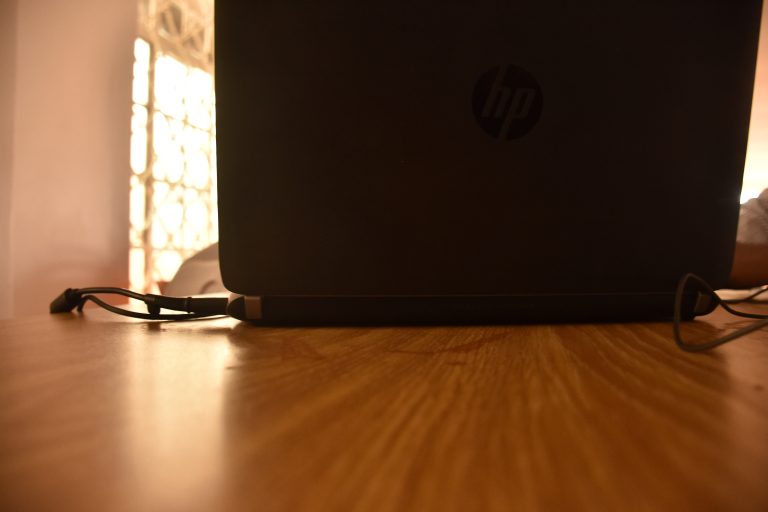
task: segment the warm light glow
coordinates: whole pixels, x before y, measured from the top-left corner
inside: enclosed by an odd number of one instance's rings
[[[145,288],[145,252],[143,249],[131,248],[129,255],[129,277],[132,288],[141,290]]]
[[[147,160],[147,110],[145,106],[134,104],[133,107],[132,124],[132,128],[130,160],[131,168],[135,174],[141,174],[146,170]]]
[[[746,160],[741,198],[742,203],[758,195],[763,190],[768,188],[768,36],[768,20],[765,14],[766,4],[763,13],[754,88],[748,148]]]
[[[768,121],[768,115],[756,115],[756,110],[765,108],[756,101],[753,105],[753,113],[746,161],[740,200],[742,204],[751,199],[757,197],[764,189],[768,188],[768,144],[765,139],[768,135],[768,126],[764,126]],[[756,86],[755,93],[755,100],[759,99],[763,95],[768,96],[768,91],[762,92],[761,88]]]
[[[132,89],[133,103],[141,105],[147,105],[148,101],[148,91],[150,48],[149,44],[145,41],[141,39],[136,39],[134,47],[134,62],[133,91]]]
[[[131,234],[130,278],[132,287],[139,290],[157,291],[157,283],[170,281],[184,259],[218,240],[216,206],[215,100],[212,74],[159,51],[153,54],[151,45],[142,39],[137,39],[135,47],[131,157],[132,171],[130,204]]]

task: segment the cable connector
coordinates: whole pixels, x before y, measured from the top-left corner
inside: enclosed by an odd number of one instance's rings
[[[146,294],[144,301],[147,305],[148,309],[154,307],[177,311],[183,311],[194,314],[215,315],[227,315],[226,310],[228,299],[215,297],[213,298],[203,297],[199,298],[187,297],[183,298],[179,297],[171,297],[152,294]]]
[[[50,313],[53,314],[70,312],[78,306],[81,300],[81,295],[76,289],[68,288],[50,303]]]
[[[67,313],[76,308],[81,312],[85,303],[90,301],[111,312],[130,317],[149,320],[184,320],[214,316],[227,316],[227,298],[209,297],[191,298],[170,297],[152,294],[143,294],[120,288],[108,287],[93,287],[95,288],[67,289],[50,303],[50,314]],[[146,304],[148,312],[142,313],[114,306],[97,297],[98,294],[115,294],[141,301]],[[182,314],[162,314],[161,309],[186,312]]]

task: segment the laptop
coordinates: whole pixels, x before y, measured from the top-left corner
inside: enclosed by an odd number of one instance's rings
[[[387,2],[221,1],[216,3],[217,144],[221,270],[224,284],[231,291],[230,314],[264,324],[371,324],[533,322],[664,319],[672,316],[674,290],[682,275],[695,272],[716,288],[726,286],[732,262],[749,123],[761,10],[760,0],[489,1],[394,0]],[[693,291],[684,298],[684,317],[707,313],[713,305]]]

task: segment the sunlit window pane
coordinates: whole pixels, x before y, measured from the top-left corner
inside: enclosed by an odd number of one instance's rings
[[[135,247],[142,247],[143,243],[141,239],[141,233],[144,231],[146,219],[146,189],[142,181],[136,176],[131,176],[130,206],[131,240],[131,245]]]
[[[204,130],[210,130],[212,124],[211,115],[213,107],[214,88],[213,77],[209,74],[197,69],[192,69],[188,76],[185,99],[185,105],[187,109],[190,124],[195,126]]]
[[[182,179],[185,169],[185,157],[183,149],[185,123],[181,120],[156,112],[154,116],[154,128],[153,147],[155,155],[155,160],[152,171],[154,179],[176,184]]]
[[[155,71],[154,90],[155,108],[159,111],[175,119],[184,119],[187,117],[184,102],[187,83],[186,79],[189,72],[189,68],[173,57],[166,55],[160,55],[155,62]]]
[[[134,72],[132,94],[134,103],[145,106],[148,102],[149,92],[149,76],[150,48],[149,43],[140,38],[135,41],[134,50]]]
[[[213,0],[139,0],[141,37],[137,40],[134,49],[133,111],[131,149],[131,167],[134,173],[131,179],[131,284],[135,289],[157,292],[157,285],[170,280],[183,260],[218,240],[216,194],[215,101],[213,71]]]
[[[134,173],[141,174],[146,170],[147,162],[147,109],[140,105],[133,105],[130,163]]]
[[[145,289],[145,253],[144,249],[138,248],[131,248],[129,256],[129,277],[131,285],[135,289]]]

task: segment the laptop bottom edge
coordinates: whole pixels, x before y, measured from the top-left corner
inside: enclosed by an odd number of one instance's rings
[[[528,294],[496,296],[249,296],[234,294],[230,296],[227,312],[230,316],[245,321],[265,325],[425,325],[543,323],[566,322],[611,322],[651,320],[664,321],[673,319],[674,292],[655,293]],[[716,305],[709,296],[696,292],[684,294],[681,318],[688,320],[711,312]]]

